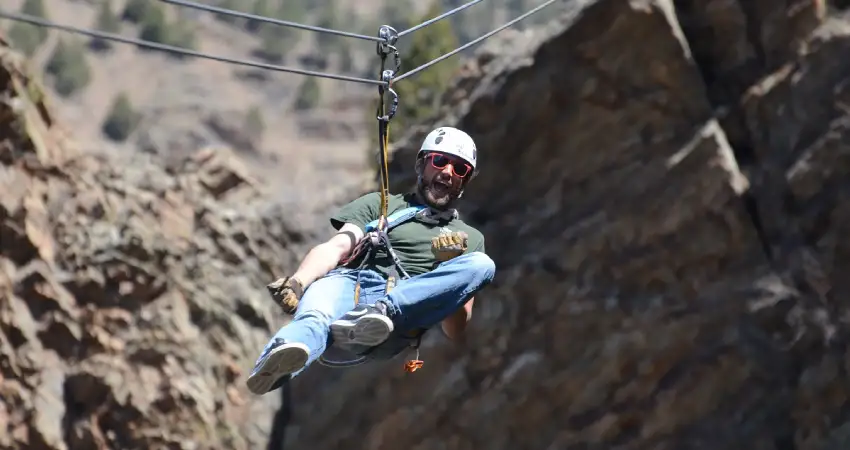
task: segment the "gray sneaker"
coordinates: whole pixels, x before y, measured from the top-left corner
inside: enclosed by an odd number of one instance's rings
[[[387,315],[384,303],[379,302],[375,305],[359,305],[331,324],[330,330],[335,344],[345,348],[364,346],[375,346],[379,345],[388,339],[394,328],[392,320]]]
[[[294,342],[290,343],[278,338],[271,347],[266,349],[257,362],[246,382],[249,391],[256,395],[262,395],[279,387],[284,378],[304,367],[309,356],[309,350],[307,346],[301,343]]]

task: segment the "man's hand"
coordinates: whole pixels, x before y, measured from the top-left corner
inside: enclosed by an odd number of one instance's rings
[[[444,262],[454,258],[464,253],[467,248],[468,242],[468,235],[463,232],[454,232],[447,234],[442,234],[432,239],[431,246],[431,250],[438,262]]]
[[[274,301],[281,306],[285,313],[290,314],[294,314],[296,310],[301,297],[303,293],[303,288],[302,284],[297,278],[291,277],[283,277],[268,285],[267,288]]]

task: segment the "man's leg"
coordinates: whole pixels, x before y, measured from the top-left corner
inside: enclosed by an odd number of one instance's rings
[[[315,281],[304,292],[291,322],[280,328],[264,349],[247,381],[247,386],[252,393],[262,395],[276,387],[281,379],[288,375],[296,376],[324,352],[328,343],[330,323],[342,316],[353,307],[354,295],[357,271],[335,269],[326,276]]]
[[[495,264],[486,254],[478,252],[468,253],[441,264],[431,272],[400,281],[384,300],[377,302],[376,307],[386,309],[386,313],[400,330],[411,330],[419,328],[428,328],[440,322],[466,303],[473,294],[491,282],[495,275]],[[354,319],[360,327],[372,327],[371,323],[379,319],[373,314]],[[339,321],[333,323],[332,329],[339,328]],[[369,345],[378,345],[373,342]]]
[[[390,335],[394,329],[394,325],[391,319],[386,315],[386,308],[382,308],[374,303],[385,295],[386,280],[379,273],[371,270],[361,270],[360,275],[360,281],[361,287],[359,304],[333,323],[330,327],[334,342],[342,347],[362,351],[369,347],[383,343]]]
[[[495,264],[489,256],[480,252],[466,253],[441,264],[430,272],[403,280],[389,294],[387,300],[388,313],[400,329],[407,330],[431,327],[449,316],[462,306],[478,291],[491,282],[495,276]]]

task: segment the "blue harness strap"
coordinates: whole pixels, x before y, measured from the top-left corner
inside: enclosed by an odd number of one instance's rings
[[[356,245],[350,256],[341,262],[344,266],[356,259],[365,251],[369,252],[370,256],[363,260],[361,264],[365,264],[366,260],[370,257],[375,247],[382,244],[386,246],[396,265],[400,265],[397,256],[393,251],[389,243],[388,234],[390,230],[402,224],[415,218],[418,213],[427,207],[418,205],[402,209],[390,214],[387,218],[387,228],[383,233],[377,232],[377,227],[380,220],[374,220],[365,225],[365,231],[367,235]],[[377,236],[372,236],[372,234],[377,234]]]
[[[402,209],[393,213],[387,217],[387,232],[397,226],[414,218],[418,212],[426,208],[425,206],[418,205]],[[378,220],[374,220],[366,225],[366,232],[376,231],[375,230],[378,224]]]

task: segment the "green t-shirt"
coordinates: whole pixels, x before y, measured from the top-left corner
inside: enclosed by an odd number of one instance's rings
[[[434,269],[438,263],[431,251],[431,240],[442,233],[465,232],[468,236],[468,246],[466,252],[485,252],[484,237],[478,230],[459,219],[443,220],[438,223],[424,223],[414,218],[390,230],[389,234],[390,242],[404,269],[411,276],[422,274]],[[380,214],[380,193],[374,192],[363,196],[342,207],[330,220],[333,227],[338,230],[347,222],[359,226],[365,232],[366,224],[378,219]],[[399,210],[417,205],[414,194],[395,194],[388,197],[388,216]],[[366,264],[365,268],[375,270],[387,277],[389,276],[393,263],[386,251],[380,249],[374,259]],[[361,258],[351,263],[358,267]]]

